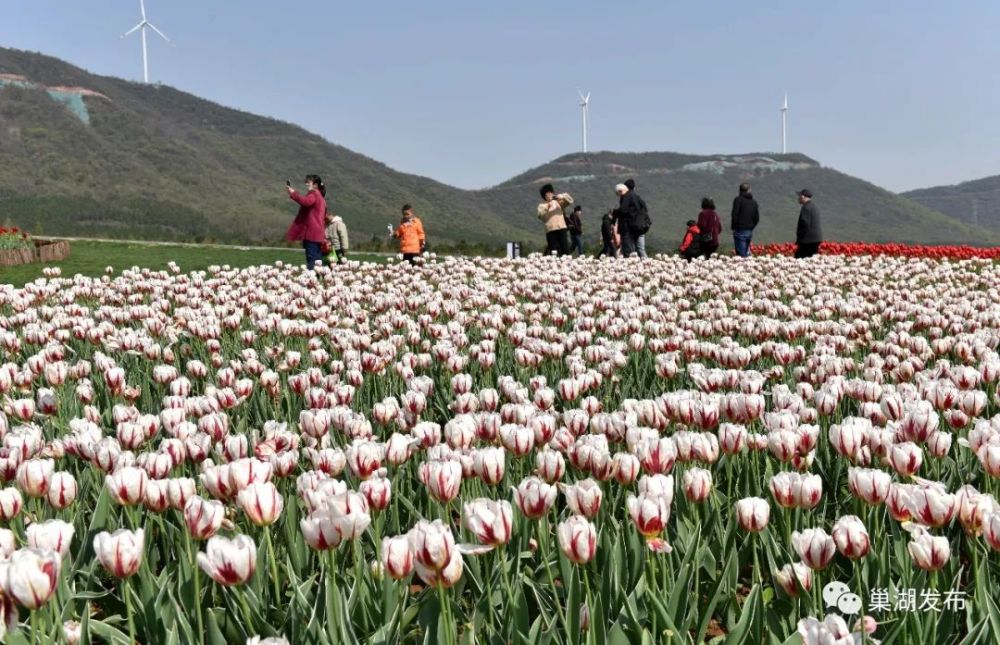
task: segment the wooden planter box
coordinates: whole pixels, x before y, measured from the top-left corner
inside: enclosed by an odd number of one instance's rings
[[[0,250],[0,266],[12,266],[38,262],[45,263],[58,262],[70,256],[70,244],[66,241],[34,240],[35,247],[31,249]]]
[[[70,245],[68,241],[35,240],[37,261],[44,263],[50,263],[60,261],[70,256]]]

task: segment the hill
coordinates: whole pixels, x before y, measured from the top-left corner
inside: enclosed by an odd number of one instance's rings
[[[992,230],[1000,230],[1000,175],[951,185],[933,187],[910,191],[902,194],[904,197],[969,224],[986,227]]]
[[[673,248],[686,220],[697,212],[701,195],[713,195],[726,222],[730,199],[740,181],[749,177],[761,202],[764,217],[758,240],[786,240],[793,231],[797,212],[793,191],[806,185],[816,193],[830,239],[895,240],[913,242],[991,242],[990,234],[826,167],[803,155],[687,155],[672,153],[599,153],[567,155],[487,189],[468,191],[394,169],[287,123],[227,108],[166,86],[146,85],[89,73],[62,61],[39,54],[0,48],[0,223],[9,220],[37,233],[105,237],[198,241],[271,242],[281,238],[295,210],[283,192],[283,179],[317,171],[331,188],[330,207],[346,217],[355,243],[382,238],[386,223],[396,221],[401,203],[413,203],[435,242],[492,243],[512,239],[537,243],[543,236],[534,214],[538,185],[552,179],[587,208],[588,236],[596,236],[598,213],[613,204],[612,186],[628,176],[634,176],[655,217],[649,243],[660,248]]]
[[[90,74],[59,60],[42,55],[0,48],[0,74],[21,76],[26,80],[5,83],[0,75],[0,222],[8,218],[33,230],[52,234],[184,240],[269,241],[280,239],[295,211],[284,192],[285,177],[301,180],[309,172],[321,173],[331,190],[330,206],[347,218],[356,240],[384,232],[386,223],[398,221],[400,205],[408,201],[426,217],[429,230],[453,240],[485,241],[497,235],[510,237],[518,232],[499,220],[482,227],[475,196],[433,180],[392,170],[383,164],[325,140],[294,125],[226,108],[166,86],[147,85]],[[50,94],[53,87],[83,88],[103,96],[83,96],[87,121]]]

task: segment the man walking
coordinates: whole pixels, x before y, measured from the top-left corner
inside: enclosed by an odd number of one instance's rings
[[[749,183],[742,183],[739,187],[739,195],[734,199],[731,216],[731,228],[733,235],[735,249],[738,256],[743,257],[749,257],[753,231],[759,222],[759,207],[752,194]]]
[[[648,231],[650,223],[647,206],[641,196],[635,190],[636,185],[634,179],[630,178],[625,181],[625,185],[634,196],[638,203],[640,211],[640,217],[636,227],[635,245],[637,254],[642,258],[647,258],[645,246],[645,233]]]
[[[540,188],[541,203],[537,206],[537,216],[544,224],[546,232],[546,254],[550,254],[554,251],[560,256],[567,255],[570,251],[569,231],[564,213],[564,209],[573,204],[573,199],[568,193],[556,194],[552,184],[546,184]]]
[[[638,253],[638,238],[648,230],[649,217],[643,201],[633,189],[635,183],[631,179],[622,184],[616,185],[615,190],[620,199],[619,207],[616,212],[615,217],[621,241],[621,257],[628,257]]]
[[[584,253],[582,227],[582,206],[576,205],[568,217],[567,224],[571,239],[571,252],[575,250],[578,256],[582,257]]]
[[[818,253],[823,239],[819,211],[812,199],[813,195],[809,189],[803,189],[798,192],[798,200],[801,205],[797,228],[795,258],[803,259],[811,257]]]

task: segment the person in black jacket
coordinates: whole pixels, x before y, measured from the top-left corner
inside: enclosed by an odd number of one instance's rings
[[[748,183],[742,183],[739,187],[739,195],[734,198],[731,217],[731,225],[736,253],[741,257],[749,257],[750,249],[753,231],[759,222],[759,207],[752,194]]]
[[[584,253],[582,229],[582,206],[576,205],[573,210],[567,218],[567,224],[571,239],[570,252],[576,251],[578,256],[582,257]]]
[[[598,259],[602,256],[612,257],[616,257],[617,252],[614,214],[614,210],[609,210],[602,218],[601,227],[602,247],[600,251],[597,255]]]
[[[798,201],[802,205],[799,216],[796,235],[796,245],[795,258],[808,258],[818,253],[820,246],[823,241],[819,210],[812,200],[812,193],[807,189],[798,191]]]
[[[614,187],[620,199],[619,206],[615,213],[615,219],[621,241],[621,257],[629,257],[637,253],[637,233],[635,229],[636,223],[642,219],[642,208],[640,204],[641,198],[625,184],[619,184]]]
[[[648,216],[648,210],[646,204],[640,195],[636,191],[636,184],[633,178],[629,178],[623,184],[628,188],[629,193],[633,195],[640,209],[640,219]],[[639,257],[644,259],[648,258],[645,247],[645,232],[641,232],[637,230],[634,233],[635,249]]]

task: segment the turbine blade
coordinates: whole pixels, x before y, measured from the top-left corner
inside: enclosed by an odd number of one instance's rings
[[[138,24],[123,34],[121,37],[124,38],[134,33],[145,25],[144,21]]]
[[[146,18],[146,14],[144,6],[144,0],[140,0],[140,6],[141,14],[144,21]]]
[[[166,36],[156,27],[151,23],[147,23],[150,28],[162,38],[167,42],[172,44],[172,41]]]
[[[589,101],[591,94],[589,91],[584,99],[584,102],[589,104]]]

